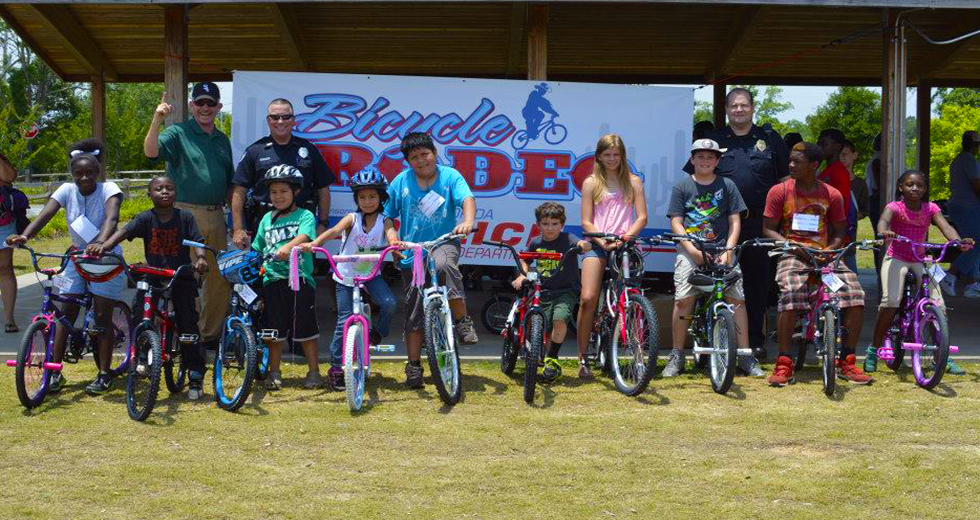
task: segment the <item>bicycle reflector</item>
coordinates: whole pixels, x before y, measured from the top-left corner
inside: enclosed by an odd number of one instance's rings
[[[78,256],[74,258],[74,266],[77,273],[84,279],[90,282],[105,282],[112,279],[124,270],[124,266],[121,260],[112,256],[105,256],[98,258],[87,256]]]
[[[233,250],[219,254],[216,260],[219,270],[225,279],[234,284],[250,284],[259,278],[262,261],[262,256],[259,252],[252,250]]]

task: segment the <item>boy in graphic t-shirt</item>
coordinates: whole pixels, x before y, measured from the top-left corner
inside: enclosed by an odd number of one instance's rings
[[[837,249],[845,243],[847,223],[843,197],[837,189],[818,180],[814,174],[823,156],[820,148],[813,143],[801,142],[794,146],[790,155],[789,167],[792,178],[774,187],[768,192],[763,224],[765,237],[782,241],[787,240],[818,249]],[[794,382],[794,362],[789,353],[792,335],[797,313],[809,309],[808,282],[813,267],[795,254],[785,254],[778,260],[776,280],[781,292],[779,299],[777,328],[779,356],[773,373],[769,378],[770,385],[781,387]],[[864,384],[871,382],[871,378],[855,365],[855,347],[861,332],[864,293],[855,274],[840,261],[834,271],[844,284],[835,294],[843,311],[843,323],[848,331],[838,362],[838,376],[853,383]]]
[[[150,266],[175,270],[181,266],[192,264],[189,247],[183,245],[184,239],[200,242],[204,241],[192,214],[173,207],[177,190],[172,180],[164,175],[151,179],[147,190],[154,207],[138,214],[122,228],[117,230],[106,242],[92,244],[87,247],[87,253],[98,257],[105,251],[110,251],[123,240],[143,239],[146,262]],[[172,285],[171,295],[178,335],[199,335],[198,323],[199,315],[194,304],[198,294],[197,284],[191,273],[187,273]],[[187,396],[194,401],[203,395],[203,380],[205,372],[205,358],[203,348],[199,341],[181,344],[182,365],[188,370],[189,387]],[[206,272],[208,265],[202,248],[194,248],[194,267],[200,273]],[[133,309],[141,309],[144,295],[140,290],[135,297]],[[150,279],[149,282],[167,281]]]

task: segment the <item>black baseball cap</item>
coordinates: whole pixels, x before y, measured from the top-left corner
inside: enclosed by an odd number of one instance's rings
[[[203,97],[209,98],[216,102],[220,102],[220,91],[217,85],[212,82],[201,82],[194,85],[192,92],[191,101],[195,101]]]

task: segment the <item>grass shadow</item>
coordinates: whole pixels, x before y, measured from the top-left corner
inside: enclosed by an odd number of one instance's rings
[[[746,399],[746,395],[739,385],[733,382],[727,393],[721,394],[721,395],[726,398],[739,401],[743,401]]]
[[[541,389],[542,401],[540,405],[536,399],[529,403],[528,406],[539,409],[545,409],[550,408],[554,405],[555,399],[555,392],[549,385],[537,384],[536,389]]]
[[[954,389],[945,382],[942,382],[934,388],[928,391],[932,394],[944,398],[953,398],[958,396],[958,394],[955,389]]]

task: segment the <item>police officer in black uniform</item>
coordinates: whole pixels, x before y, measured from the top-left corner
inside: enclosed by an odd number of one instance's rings
[[[741,87],[730,90],[726,98],[726,111],[729,122],[727,126],[709,133],[708,137],[719,143],[720,147],[727,150],[723,155],[714,173],[734,180],[748,209],[742,216],[740,242],[762,237],[762,222],[766,199],[769,189],[788,176],[788,151],[782,137],[767,123],[761,127],[753,124],[754,102],[751,92]],[[745,297],[748,316],[750,344],[758,357],[764,357],[766,340],[764,325],[774,273],[766,249],[751,246],[742,253],[740,265],[743,275]],[[765,375],[754,358],[739,358],[739,367],[750,375],[761,377]],[[689,173],[694,171],[689,162],[685,169]]]
[[[316,147],[307,140],[293,135],[294,117],[292,104],[288,100],[280,98],[270,102],[266,118],[271,134],[256,141],[246,149],[237,167],[232,182],[234,189],[232,196],[233,240],[236,246],[243,249],[249,247],[260,220],[270,208],[267,188],[260,181],[268,169],[278,164],[287,164],[298,168],[306,180],[296,199],[297,205],[315,212],[318,221],[317,234],[321,233],[329,226],[330,186],[336,179]]]

